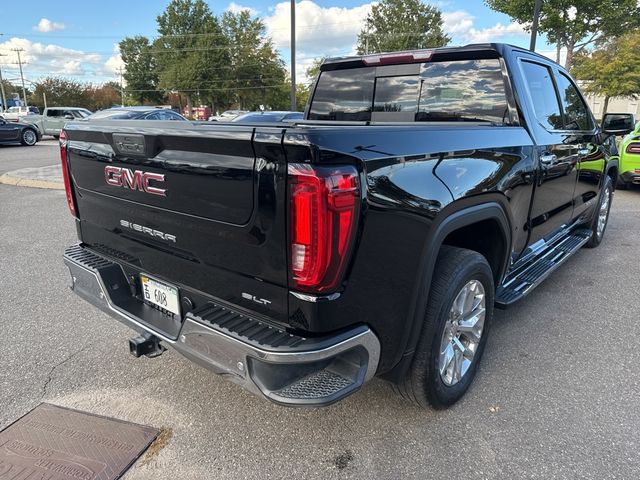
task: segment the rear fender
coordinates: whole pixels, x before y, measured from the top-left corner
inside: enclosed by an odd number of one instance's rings
[[[399,363],[385,377],[392,381],[403,378],[410,364],[422,330],[430,287],[439,251],[446,237],[452,232],[463,227],[487,220],[492,220],[496,221],[503,236],[505,250],[499,270],[496,276],[498,283],[502,281],[509,266],[510,254],[512,249],[513,227],[506,198],[498,194],[490,194],[483,196],[483,202],[478,204],[478,197],[464,198],[445,207],[435,220],[424,246],[420,259],[420,267],[415,284],[416,288],[413,293],[412,307],[409,314],[405,331],[405,352]]]

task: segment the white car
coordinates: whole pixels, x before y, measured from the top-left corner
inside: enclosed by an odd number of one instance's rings
[[[5,112],[1,113],[5,120],[10,121],[18,121],[21,117],[29,115],[39,115],[40,113],[39,108],[32,106],[12,106],[14,107],[9,107]]]
[[[244,110],[226,110],[222,114],[214,116],[210,116],[208,119],[209,121],[228,122],[232,121],[235,118],[240,115],[249,112]]]

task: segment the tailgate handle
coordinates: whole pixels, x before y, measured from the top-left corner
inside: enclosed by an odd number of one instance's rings
[[[125,154],[145,154],[145,139],[143,135],[137,134],[128,134],[114,133],[112,136],[115,147],[118,152]]]

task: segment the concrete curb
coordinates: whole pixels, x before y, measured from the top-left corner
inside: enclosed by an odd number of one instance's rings
[[[47,189],[64,190],[64,184],[59,182],[50,181],[24,178],[13,176],[9,174],[0,175],[0,184],[3,184],[16,186],[36,188]]]

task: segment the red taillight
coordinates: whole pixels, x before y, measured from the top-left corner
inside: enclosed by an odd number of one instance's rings
[[[626,153],[631,154],[640,154],[640,143],[630,143],[626,148]]]
[[[68,206],[72,215],[77,217],[77,212],[71,187],[67,158],[67,137],[64,129],[60,134],[59,140],[60,146],[60,154],[61,158],[62,172]]]
[[[308,291],[325,292],[337,287],[345,267],[355,230],[358,208],[358,178],[357,171],[353,166],[330,167],[314,167],[304,164],[289,164],[288,171],[290,206],[290,244],[291,278],[294,288]]]

